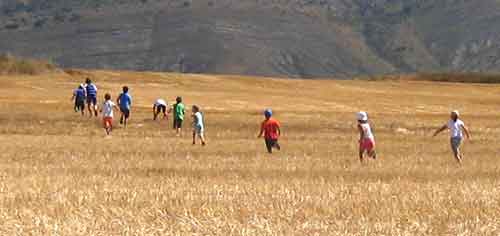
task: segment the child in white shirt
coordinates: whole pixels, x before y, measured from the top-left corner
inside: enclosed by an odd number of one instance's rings
[[[113,103],[111,99],[111,95],[107,92],[105,95],[105,101],[100,111],[102,113],[103,119],[103,124],[107,135],[110,135],[113,128],[113,119],[114,115],[113,110],[119,111],[115,103]]]
[[[367,153],[369,157],[370,157],[376,160],[377,156],[375,149],[375,139],[371,129],[371,127],[368,121],[368,116],[366,112],[361,111],[357,113],[358,126],[358,130],[360,135],[359,144],[359,158],[360,162],[363,162],[365,152]]]
[[[451,112],[451,118],[448,123],[444,125],[435,132],[433,136],[436,136],[444,130],[449,129],[450,131],[450,140],[451,148],[453,152],[455,158],[460,165],[462,161],[462,155],[460,151],[460,147],[462,143],[464,137],[463,133],[464,131],[466,136],[469,140],[471,137],[469,130],[465,125],[464,122],[459,119],[459,112],[455,110]]]
[[[193,145],[197,144],[196,143],[196,136],[197,136],[201,139],[201,143],[204,147],[206,145],[204,133],[204,119],[199,107],[195,105],[192,106],[192,110],[193,116],[192,114],[193,120]]]

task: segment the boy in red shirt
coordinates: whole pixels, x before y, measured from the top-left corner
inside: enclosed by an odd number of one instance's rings
[[[265,119],[262,123],[260,133],[258,137],[259,138],[261,138],[264,134],[265,142],[266,146],[269,153],[272,153],[272,149],[275,148],[278,150],[281,148],[278,142],[278,139],[281,134],[280,125],[280,123],[272,117],[272,110],[270,109],[266,109],[264,113],[265,117]]]

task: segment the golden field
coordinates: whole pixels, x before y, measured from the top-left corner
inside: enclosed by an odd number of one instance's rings
[[[500,122],[497,118],[500,98],[500,85],[442,83],[406,80],[354,81],[289,80],[224,76],[94,71],[90,72],[73,71],[72,75],[58,73],[34,76],[1,76],[0,84],[0,235],[500,235],[500,158],[499,154]],[[83,81],[87,72],[95,80],[102,98],[103,92],[111,92],[115,100],[123,84],[130,87],[134,102],[130,126],[124,129],[116,125],[112,138],[106,138],[99,119],[80,116],[73,111],[72,90]],[[176,96],[183,96],[188,108],[194,103],[202,107],[207,125],[208,147],[191,146],[189,119],[183,137],[176,137],[169,121],[152,122],[151,106],[155,99],[162,97],[172,102]],[[471,128],[473,139],[464,143],[465,161],[460,168],[450,153],[447,134],[432,138],[433,131],[446,122],[452,109],[459,109],[466,124]],[[375,132],[380,160],[360,164],[357,158],[357,138],[355,112],[365,110],[370,114]],[[282,151],[271,155],[266,154],[263,140],[256,138],[262,118],[262,109],[272,107],[283,126]]]

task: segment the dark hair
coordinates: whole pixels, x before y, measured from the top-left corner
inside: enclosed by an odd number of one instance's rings
[[[198,112],[200,111],[200,109],[197,105],[193,105],[192,108],[193,111]]]
[[[182,101],[182,96],[181,98],[180,96],[176,98],[176,102],[179,103],[183,102]]]
[[[111,99],[111,95],[108,93],[105,94],[105,99],[108,100],[110,100]]]
[[[89,84],[93,82],[89,79],[91,78],[86,78],[86,83]]]
[[[124,86],[122,89],[124,93],[127,93],[129,90],[128,86]]]

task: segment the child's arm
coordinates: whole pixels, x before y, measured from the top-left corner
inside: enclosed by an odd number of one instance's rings
[[[443,125],[442,127],[437,130],[436,131],[433,135],[433,137],[437,136],[437,135],[447,129],[447,125]]]
[[[359,140],[360,141],[361,141],[364,135],[364,131],[362,127],[360,127],[362,126],[358,124],[357,129],[358,127],[359,137],[360,135]]]
[[[258,138],[261,138],[264,132],[264,124],[262,124],[261,127],[260,132],[258,136]]]
[[[464,125],[462,125],[462,127],[468,139],[471,139],[471,137],[469,129]]]
[[[75,98],[76,100],[76,95],[73,93],[71,100],[72,102]]]

